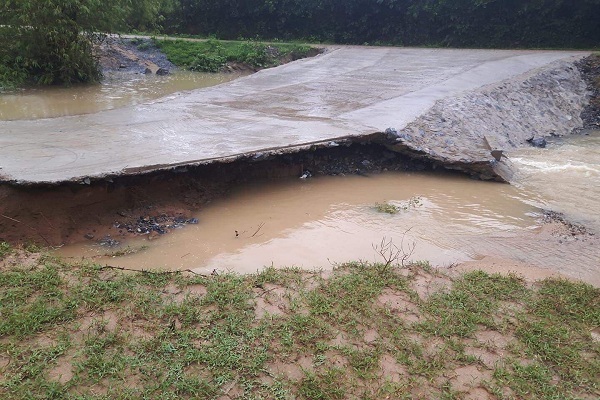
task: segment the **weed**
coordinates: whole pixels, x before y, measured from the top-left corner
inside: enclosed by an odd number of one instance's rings
[[[401,202],[397,205],[393,204],[389,202],[381,203],[376,203],[375,208],[379,213],[397,214],[401,211],[408,211],[415,208],[422,206],[422,198],[419,196],[414,196],[408,200]]]
[[[12,251],[11,245],[5,242],[0,242],[0,259],[2,259],[8,255],[9,255],[13,252]]]
[[[148,249],[148,245],[143,245],[138,247],[134,247],[128,246],[122,249],[114,251],[115,252],[105,253],[104,256],[107,257],[120,257],[124,256],[138,253]]]
[[[396,214],[400,212],[400,207],[394,205],[390,203],[386,202],[387,203],[376,203],[375,206],[376,210],[381,213],[394,214]]]
[[[346,392],[344,386],[340,384],[343,380],[343,377],[345,373],[342,369],[329,369],[322,373],[317,374],[306,371],[304,379],[301,382],[298,390],[298,394],[301,399],[319,400],[323,399],[343,399]]]
[[[308,46],[284,44],[266,44],[250,40],[242,41],[220,41],[212,38],[202,42],[194,42],[182,40],[155,40],[154,42],[167,56],[170,61],[177,65],[194,71],[213,72],[220,72],[228,62],[242,64],[255,69],[259,69],[277,66],[282,58],[289,57],[296,59],[306,57],[312,49]]]

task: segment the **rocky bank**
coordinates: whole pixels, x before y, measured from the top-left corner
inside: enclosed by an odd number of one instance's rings
[[[578,132],[595,117],[588,111],[592,92],[586,71],[567,61],[558,61],[548,68],[531,72],[527,76],[508,80],[454,97],[440,100],[427,112],[401,130],[388,129],[387,138],[395,138],[396,143],[389,147],[400,152],[411,152],[452,169],[459,169],[483,179],[507,180],[511,170],[505,166],[506,158],[499,155],[509,156],[511,149],[536,143],[543,144],[539,139],[550,136],[560,136]],[[577,65],[587,65],[585,60]],[[499,151],[492,155],[493,150]]]

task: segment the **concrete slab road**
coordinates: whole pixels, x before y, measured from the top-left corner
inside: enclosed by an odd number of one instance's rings
[[[0,175],[2,179],[28,183],[56,182],[122,173],[154,165],[171,165],[218,158],[270,148],[296,145],[348,135],[360,135],[383,131],[389,127],[400,129],[431,108],[436,101],[538,69],[558,60],[582,57],[586,53],[557,51],[524,51],[341,47],[311,59],[306,59],[257,73],[226,84],[174,95],[146,104],[85,115],[48,119],[0,122]]]

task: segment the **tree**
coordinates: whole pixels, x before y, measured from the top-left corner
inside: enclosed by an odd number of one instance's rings
[[[2,0],[4,4],[0,5],[0,42],[4,44],[0,50],[0,79],[11,80],[18,84],[20,80],[28,80],[40,84],[66,84],[99,81],[101,74],[97,61],[93,55],[93,46],[102,38],[103,34],[124,26],[124,19],[130,10],[131,0]]]

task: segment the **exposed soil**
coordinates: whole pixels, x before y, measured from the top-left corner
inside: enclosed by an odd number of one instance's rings
[[[154,236],[165,233],[185,223],[197,223],[191,219],[191,213],[201,208],[205,204],[222,195],[239,183],[260,180],[324,175],[367,174],[389,171],[418,171],[434,169],[435,165],[386,150],[384,146],[371,143],[356,143],[339,141],[324,148],[314,148],[294,153],[277,155],[262,153],[241,157],[231,162],[177,168],[167,171],[156,171],[135,176],[119,176],[91,182],[87,184],[71,183],[58,186],[0,186],[0,241],[15,243],[31,242],[54,246],[77,242],[85,239],[99,241],[106,246],[127,236],[144,235]]]
[[[585,80],[591,93],[591,97],[589,105],[584,110],[581,115],[584,123],[583,129],[597,129],[600,125],[600,54],[594,54],[576,63],[577,66]]]
[[[164,75],[177,68],[167,58],[154,44],[150,39],[128,39],[109,36],[96,49],[96,55],[98,58],[104,74],[121,73],[133,73],[138,74],[151,73]]]

